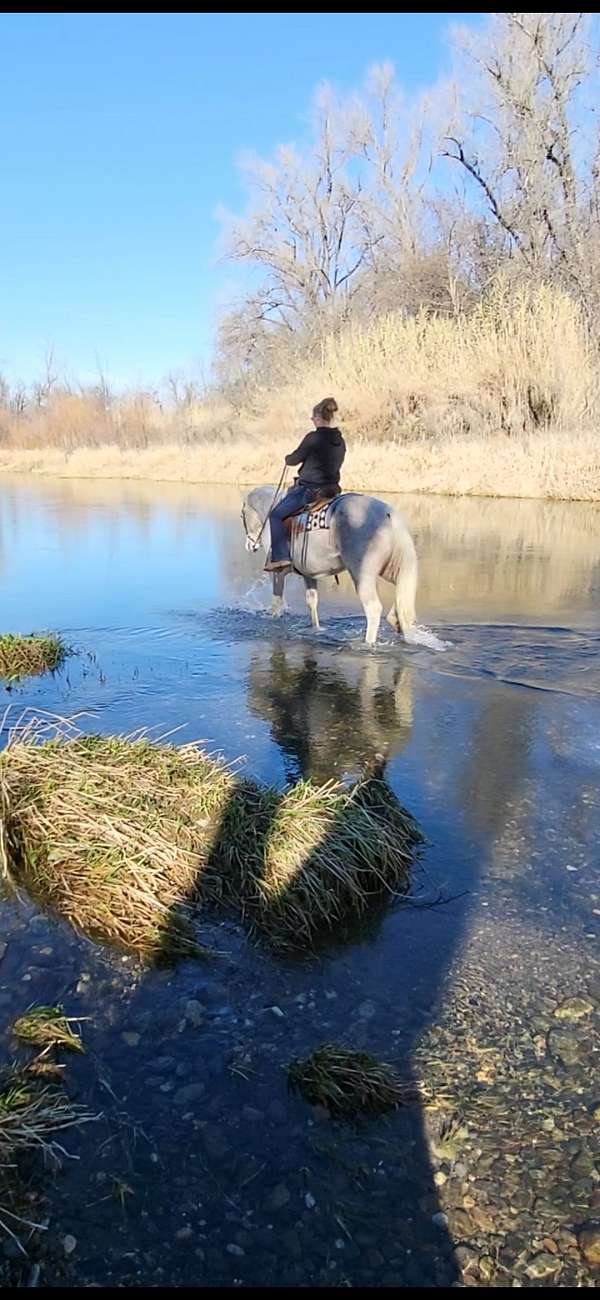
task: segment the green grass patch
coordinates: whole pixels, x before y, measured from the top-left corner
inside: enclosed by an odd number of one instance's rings
[[[362,1116],[376,1116],[397,1108],[415,1098],[415,1090],[401,1080],[391,1065],[379,1061],[368,1053],[326,1043],[306,1058],[293,1060],[288,1067],[288,1079],[291,1090],[299,1092],[309,1103],[321,1105],[334,1115],[356,1120]]]
[[[23,636],[14,634],[1,634],[0,639],[0,679],[10,684],[28,676],[39,675],[49,671],[53,671],[61,665],[69,652],[61,638],[53,634]]]
[[[62,1007],[40,1006],[30,1008],[25,1014],[17,1018],[12,1027],[12,1034],[19,1040],[43,1050],[60,1047],[77,1052],[84,1052],[80,1031],[73,1029],[73,1025],[79,1022],[73,1018],[65,1017]]]

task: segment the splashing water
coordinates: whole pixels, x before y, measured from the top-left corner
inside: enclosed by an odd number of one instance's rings
[[[443,640],[428,628],[419,625],[415,625],[406,637],[407,643],[424,646],[432,650],[439,651],[444,651],[452,647],[452,642]]]
[[[262,573],[252,584],[239,603],[239,609],[249,613],[263,613],[271,611],[272,585],[269,576]],[[281,609],[285,610],[287,607],[284,603]]]

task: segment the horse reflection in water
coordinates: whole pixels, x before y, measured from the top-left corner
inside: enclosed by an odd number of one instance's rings
[[[267,722],[283,759],[287,781],[373,780],[375,787],[385,781],[388,764],[408,746],[413,732],[413,665],[383,658],[278,643],[253,655],[248,674],[248,701],[253,714]],[[344,1045],[369,1051],[395,1062],[409,1085],[414,1079],[413,1053],[433,1015],[450,956],[438,933],[432,949],[422,923],[430,913],[401,906],[390,912],[389,895],[373,896],[367,912],[335,933],[320,937],[317,949],[321,972],[336,990],[336,1031]],[[312,1151],[311,1168],[318,1169],[325,1201],[333,1177],[329,1149],[347,1165],[359,1158],[371,1172],[381,1168],[384,1149],[387,1153],[385,1177],[368,1176],[364,1186],[344,1202],[352,1239],[356,1231],[377,1242],[378,1258],[394,1260],[393,1268],[382,1272],[382,1286],[451,1286],[457,1282],[456,1261],[435,1186],[422,1108],[416,1101],[379,1125],[371,1125],[361,1140],[336,1128],[334,1141]],[[315,1045],[331,1036],[330,1013],[319,1001],[310,1035]]]
[[[269,724],[272,736],[281,753],[287,784],[292,785],[304,779],[320,785],[335,779],[349,784],[360,780],[365,797],[381,808],[400,805],[384,777],[389,759],[402,751],[410,739],[412,723],[412,666],[361,656],[360,660],[352,656],[278,643],[272,646],[269,658],[255,653],[248,670],[248,701],[253,713]],[[389,907],[391,894],[384,887],[373,892],[369,908],[360,918],[332,931],[325,926],[319,942],[331,950],[361,935],[375,937]]]
[[[274,646],[267,662],[261,653],[251,659],[248,678],[248,699],[253,713],[269,723],[272,735],[282,755],[287,779],[290,783],[308,777],[318,783],[332,779],[356,778],[369,774],[382,775],[390,758],[402,751],[410,739],[412,724],[412,666],[370,657],[358,659],[324,651],[278,644]]]

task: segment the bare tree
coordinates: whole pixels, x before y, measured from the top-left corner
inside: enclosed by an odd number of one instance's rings
[[[44,372],[42,378],[34,383],[32,391],[35,404],[40,407],[47,403],[51,395],[59,380],[60,376],[56,363],[55,355],[53,346],[49,345],[46,349],[44,355]]]
[[[315,100],[313,141],[303,154],[293,145],[279,147],[272,163],[256,159],[246,164],[246,175],[254,199],[249,215],[232,223],[229,233],[228,254],[233,260],[250,263],[266,272],[252,298],[256,320],[281,322],[294,329],[316,315],[329,318],[348,304],[356,289],[358,278],[384,236],[367,215],[366,175],[372,165],[370,127],[352,105],[338,103],[327,88],[322,89]]]
[[[429,169],[422,109],[408,109],[396,87],[391,66],[372,68],[364,94],[339,102],[326,87],[319,92],[314,106],[313,137],[303,152],[292,146],[279,148],[272,162],[254,160],[245,168],[253,199],[248,216],[230,222],[227,243],[228,256],[253,268],[255,285],[238,306],[222,319],[218,333],[219,377],[241,387],[275,373],[276,363],[300,348],[311,350],[327,331],[350,318],[398,308],[413,311],[426,304],[434,310],[456,310],[458,298],[456,273],[448,271],[449,246],[424,193]]]
[[[591,15],[582,13],[491,13],[483,30],[470,30],[460,36],[464,67],[440,128],[430,104],[406,105],[388,64],[372,69],[364,92],[340,102],[325,88],[315,103],[313,136],[305,148],[281,147],[271,162],[253,160],[246,168],[253,201],[246,217],[229,222],[228,255],[251,270],[251,289],[220,322],[218,379],[236,391],[275,380],[297,352],[314,353],[325,333],[349,320],[391,311],[459,314],[468,310],[502,270],[511,277],[558,281],[584,303],[589,317],[600,314],[600,286],[595,269],[600,259],[600,132],[588,130],[598,103],[598,60],[593,51]]]
[[[462,48],[472,75],[462,81],[457,121],[448,131],[443,155],[457,163],[466,175],[474,220],[482,217],[485,231],[496,228],[486,247],[493,243],[497,264],[513,259],[525,274],[542,277],[556,275],[585,298],[590,288],[590,256],[586,243],[597,219],[598,169],[584,148],[585,92],[594,90],[589,79],[591,60],[589,15],[582,13],[508,13],[491,13],[485,33],[461,33]]]

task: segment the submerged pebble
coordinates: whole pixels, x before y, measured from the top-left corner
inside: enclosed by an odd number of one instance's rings
[[[555,1018],[562,1020],[572,1021],[576,1021],[589,1015],[594,1011],[594,1004],[586,998],[574,997],[564,1001],[555,1008],[553,1013]]]
[[[587,1263],[595,1268],[600,1267],[600,1222],[596,1223],[585,1224],[581,1229],[578,1236],[578,1243],[582,1254]]]

